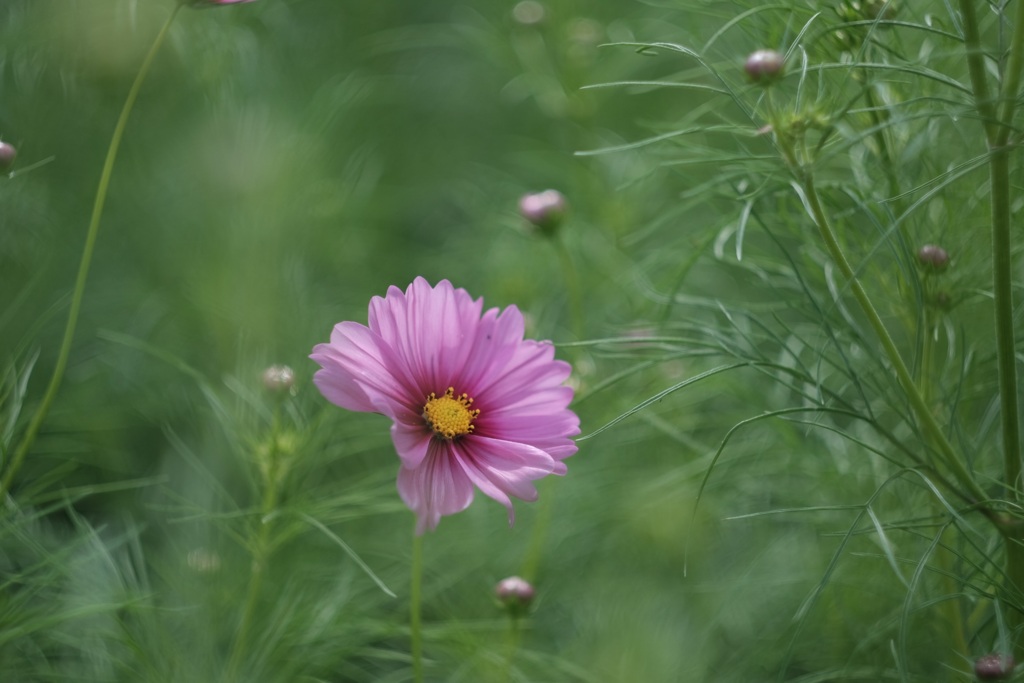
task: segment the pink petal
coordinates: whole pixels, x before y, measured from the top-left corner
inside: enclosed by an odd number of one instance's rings
[[[418,415],[420,408],[411,398],[409,381],[397,373],[391,351],[367,327],[351,322],[343,322],[334,327],[330,344],[317,344],[310,357],[323,367],[314,375],[314,382],[328,400],[346,409],[367,412],[379,412],[392,417]]]
[[[369,319],[370,326],[406,363],[410,375],[415,378],[422,393],[441,392],[451,385],[472,349],[471,343],[476,328],[479,323],[482,300],[474,301],[465,290],[453,288],[450,282],[443,280],[433,289],[423,277],[418,277],[404,293],[394,287],[390,288],[385,298],[376,297],[371,301]]]
[[[453,444],[453,454],[469,478],[483,493],[506,506],[510,525],[514,522],[514,511],[509,495],[531,502],[537,499],[537,493],[532,481],[553,473],[558,469],[564,471],[564,465],[555,461],[544,451],[525,444],[479,437],[472,437]]]
[[[433,432],[425,427],[421,419],[411,425],[395,421],[391,428],[391,434],[394,446],[405,468],[416,469],[426,457],[433,438]]]
[[[454,514],[468,508],[474,496],[473,485],[463,469],[454,462],[447,442],[431,441],[432,446],[418,468],[413,469],[402,466],[397,481],[397,488],[405,504],[417,514],[416,534],[421,534],[436,527],[442,516]]]

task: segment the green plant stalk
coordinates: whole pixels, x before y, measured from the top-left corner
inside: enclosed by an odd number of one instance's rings
[[[936,550],[935,556],[941,572],[942,581],[949,596],[942,604],[942,610],[946,619],[951,646],[953,650],[951,662],[954,666],[965,661],[969,661],[970,653],[965,632],[965,627],[959,594],[961,590],[957,583],[954,573],[954,554],[948,546],[940,543]],[[931,403],[931,385],[933,360],[935,316],[928,304],[924,306],[924,331],[922,338],[919,388],[926,403]],[[940,516],[946,515],[946,510],[939,505],[936,513]]]
[[[412,663],[415,683],[423,683],[424,677],[422,658],[422,634],[421,611],[422,582],[423,564],[423,537],[414,532],[412,558],[410,600],[410,639]]]
[[[1020,482],[1021,468],[1015,347],[1015,337],[1013,325],[1012,267],[1011,260],[1009,156],[1005,149],[996,149],[990,162],[992,221],[991,237],[992,245],[993,282],[996,341],[1005,479],[1004,483],[1011,495],[1020,498]],[[1024,579],[1024,572],[1018,577]],[[1017,584],[1024,589],[1024,583]]]
[[[85,287],[98,234],[102,214],[114,165],[128,120],[143,83],[167,34],[182,5],[177,3],[148,52],[130,89],[115,127],[101,174],[79,266],[63,338],[53,372],[42,400],[32,417],[25,433],[18,445],[0,483],[0,501],[4,498],[32,446],[40,428],[53,403],[64,376],[81,308]]]
[[[537,515],[535,519],[530,541],[524,561],[520,571],[520,576],[530,583],[535,580],[552,515],[553,499],[552,491],[554,480],[551,476],[537,484],[542,493]]]
[[[885,325],[849,263],[821,205],[812,174],[801,168],[797,168],[805,192],[812,217],[831,256],[840,269],[861,309],[882,345],[884,351],[892,366],[914,412],[927,438],[935,444],[945,463],[976,504],[988,500],[988,495],[981,489],[955,451],[939,425],[913,379]]]
[[[1009,495],[1018,500],[1022,499],[1019,413],[1013,320],[1009,150],[1005,147],[1012,129],[1024,62],[1024,2],[1017,3],[1009,57],[1003,77],[997,113],[990,99],[974,8],[970,0],[960,0],[967,54],[976,106],[982,119],[991,154],[990,163],[991,237],[995,328],[1005,486]],[[1024,590],[1024,551],[1022,530],[1008,523],[1001,528],[1006,544],[1006,576],[1017,590]],[[1011,630],[1017,631],[1024,621],[1024,617],[1016,610],[1010,610],[1009,617]],[[1018,639],[1014,649],[1018,659],[1024,656],[1024,644]]]
[[[990,165],[991,225],[994,306],[1002,431],[1006,485],[1020,500],[1021,496],[1021,460],[1013,311],[1011,213],[1009,154],[1006,145],[1010,134],[1020,87],[1022,67],[1024,63],[1024,2],[1018,2],[1017,6],[1010,53],[1003,79],[997,129],[992,140]],[[1024,588],[1024,567],[1020,566],[1012,576],[1019,587]]]
[[[506,641],[505,666],[503,680],[507,683],[512,680],[512,675],[513,665],[518,648],[521,635],[521,629],[520,618],[516,616],[509,616],[509,629],[507,633]]]
[[[567,247],[559,235],[555,235],[551,240],[558,254],[569,295],[570,312],[572,323],[572,332],[577,340],[582,340],[584,331],[584,322],[582,297],[579,277]]]
[[[277,448],[279,432],[276,413],[270,438],[271,448],[264,484],[264,490],[260,510],[260,527],[253,550],[253,563],[243,612],[233,646],[227,669],[228,674],[226,680],[230,682],[235,680],[244,654],[247,650],[246,645],[252,626],[262,589],[263,578],[269,560],[271,543],[271,516],[277,507],[278,497],[280,453]]]
[[[977,18],[972,0],[960,0],[961,15],[968,68],[969,73],[975,98],[975,105],[981,116],[987,139],[992,144],[996,134],[996,113],[991,98],[987,82],[984,55],[981,48],[979,31]]]

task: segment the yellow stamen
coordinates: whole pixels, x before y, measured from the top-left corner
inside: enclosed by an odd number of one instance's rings
[[[464,393],[456,396],[453,387],[449,387],[445,393],[439,397],[433,392],[430,393],[423,408],[422,416],[438,437],[450,440],[469,434],[474,430],[473,420],[480,414],[480,410],[470,408],[474,400]]]

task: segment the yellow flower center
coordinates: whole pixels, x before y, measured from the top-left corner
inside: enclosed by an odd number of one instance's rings
[[[437,436],[449,440],[471,433],[474,428],[473,421],[481,412],[477,409],[471,409],[473,399],[464,393],[456,396],[453,387],[449,387],[445,393],[439,397],[433,392],[430,393],[423,408],[422,416]]]

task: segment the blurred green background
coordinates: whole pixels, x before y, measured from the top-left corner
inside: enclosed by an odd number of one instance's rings
[[[7,680],[216,680],[250,570],[244,534],[260,495],[251,457],[266,436],[273,402],[261,392],[260,373],[273,362],[295,367],[299,387],[285,414],[303,446],[290,483],[251,661],[251,680],[408,681],[406,607],[411,518],[394,493],[395,460],[383,418],[345,413],[323,401],[312,385],[309,352],[341,320],[365,321],[367,301],[416,277],[447,278],[494,306],[518,305],[528,316],[531,335],[561,343],[560,356],[573,362],[584,436],[666,388],[716,364],[673,343],[575,344],[581,340],[657,336],[674,289],[700,305],[671,315],[684,328],[720,327],[741,346],[757,332],[749,320],[727,320],[713,307],[718,298],[773,315],[790,306],[772,271],[750,264],[776,247],[750,237],[746,263],[723,258],[713,242],[739,216],[738,186],[704,184],[730,167],[676,164],[643,148],[605,155],[575,155],[663,132],[712,100],[707,93],[681,89],[580,89],[622,79],[684,79],[697,72],[692,61],[603,43],[664,40],[698,46],[745,8],[739,3],[546,0],[536,23],[514,1],[260,0],[252,4],[181,13],[142,91],[118,159],[66,381],[14,493],[40,510],[37,529],[7,535],[4,568],[10,575],[35,567],[39,591],[6,601],[5,621],[17,637],[0,643]],[[727,429],[788,393],[757,373],[720,376],[674,395],[583,443],[566,477],[540,487],[553,515],[538,573],[539,602],[527,625],[512,681],[641,681],[880,680],[893,666],[889,651],[897,623],[911,632],[909,649],[929,681],[932,619],[901,612],[906,594],[870,535],[846,537],[848,562],[825,572],[857,510],[725,521],[727,517],[776,508],[864,502],[886,473],[845,442],[799,424],[754,425],[735,434],[691,526],[696,491]],[[10,367],[21,369],[38,352],[20,425],[38,401],[55,358],[103,156],[128,88],[173,0],[1,0],[0,5],[0,135],[20,151],[14,175],[0,179],[0,346]],[[501,507],[481,497],[426,538],[425,618],[428,680],[501,681],[506,624],[490,596],[495,581],[520,570],[542,505],[518,504],[518,525],[509,531]],[[741,23],[715,43],[715,63],[739,85],[742,58],[753,49],[791,41],[807,15],[765,15]],[[528,230],[515,208],[522,193],[560,189],[573,207],[561,235],[574,270],[568,273],[553,244]],[[321,521],[351,546],[400,597],[388,599],[333,541],[295,519],[301,513]],[[742,147],[707,131],[671,148],[674,160],[708,147],[764,154],[768,146],[755,140]],[[584,330],[572,329],[570,278],[582,284]],[[886,488],[877,505],[905,503],[919,488]],[[799,620],[801,604],[825,575],[830,586]],[[34,608],[54,617],[33,622]]]

